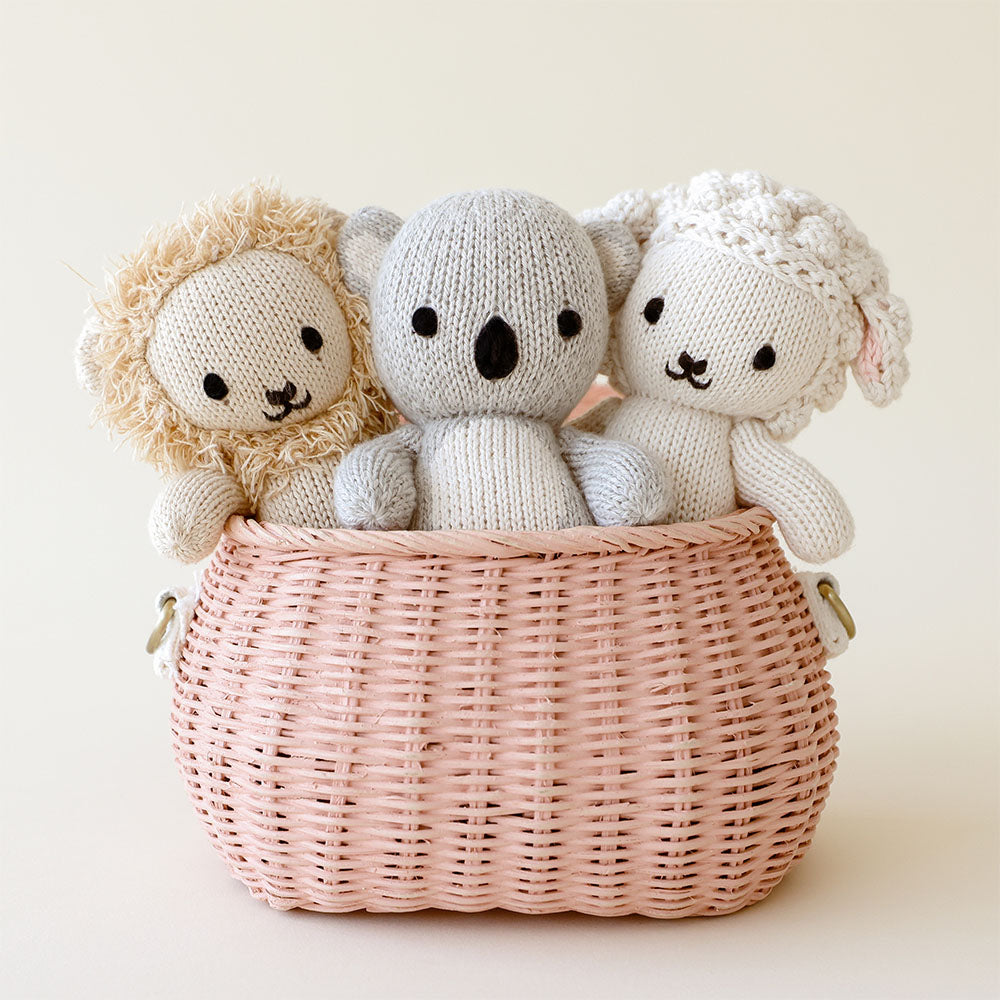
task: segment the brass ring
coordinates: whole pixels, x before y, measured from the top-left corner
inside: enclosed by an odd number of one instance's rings
[[[849,640],[854,640],[857,631],[854,620],[847,607],[829,580],[821,580],[818,585],[818,590],[821,595],[831,606],[846,631]]]
[[[165,635],[175,612],[176,598],[171,595],[164,600],[161,609],[161,616],[150,635],[147,641],[145,649],[148,654],[152,654],[157,650]]]

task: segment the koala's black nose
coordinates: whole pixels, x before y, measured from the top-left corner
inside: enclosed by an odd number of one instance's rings
[[[494,316],[483,327],[477,337],[475,345],[475,362],[480,375],[489,380],[497,380],[508,376],[516,367],[519,355],[516,335],[510,326],[499,316]]]
[[[292,383],[287,380],[284,386],[281,390],[265,390],[265,398],[270,405],[279,406],[289,403],[293,400],[297,392],[297,387]]]

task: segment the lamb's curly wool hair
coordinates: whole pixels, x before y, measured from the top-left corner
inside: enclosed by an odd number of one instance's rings
[[[889,292],[888,273],[882,259],[841,209],[803,190],[787,187],[757,172],[726,174],[711,170],[693,178],[687,185],[670,185],[656,192],[630,191],[615,196],[604,208],[583,214],[584,221],[608,217],[626,221],[645,252],[671,239],[693,239],[762,269],[819,298],[829,315],[829,343],[818,371],[765,423],[778,439],[788,439],[805,426],[814,407],[828,411],[843,395],[849,363],[867,400],[882,406],[897,398],[909,372],[904,352],[910,336],[910,318],[904,301]]]
[[[365,301],[346,290],[337,259],[336,240],[346,217],[314,199],[290,199],[274,186],[255,183],[224,199],[216,198],[197,205],[189,215],[164,229],[150,231],[138,251],[122,259],[107,280],[106,297],[93,301],[94,313],[77,354],[81,380],[98,398],[95,416],[129,441],[137,454],[167,476],[198,468],[215,468],[236,476],[254,507],[296,467],[311,461],[342,455],[362,439],[393,429],[397,421],[389,401],[374,377],[367,334],[368,313]],[[326,410],[309,419],[260,432],[196,427],[170,400],[147,364],[147,345],[155,327],[156,314],[169,293],[197,270],[252,248],[289,253],[319,277],[331,289],[344,316],[354,361],[343,396]]]

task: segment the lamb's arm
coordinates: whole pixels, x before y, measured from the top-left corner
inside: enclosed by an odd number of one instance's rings
[[[567,426],[559,432],[559,442],[563,456],[582,492],[596,524],[604,526],[627,526],[663,523],[672,504],[672,487],[665,467],[643,450],[627,443],[602,437]]]
[[[612,417],[622,403],[622,399],[616,396],[612,396],[602,400],[573,421],[570,426],[580,431],[596,434],[603,433]]]
[[[759,420],[746,420],[737,424],[731,435],[732,462],[738,498],[745,505],[759,504],[772,512],[792,552],[800,558],[812,563],[823,563],[840,555],[850,547],[854,533],[853,519],[843,499],[833,485],[810,464],[775,440]]]
[[[239,483],[229,474],[209,469],[200,469],[187,472],[170,481],[155,501],[149,520],[150,537],[157,550],[163,555],[186,563],[195,562],[210,554],[218,541],[227,518],[234,514],[250,514],[250,504]]]
[[[337,470],[334,485],[334,503],[336,515],[340,523],[349,528],[396,530],[408,528],[415,512],[417,501],[414,466],[421,431],[415,425],[407,424],[390,433],[359,444],[343,458]]]

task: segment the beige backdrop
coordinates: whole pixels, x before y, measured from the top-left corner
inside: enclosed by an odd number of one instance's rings
[[[410,3],[6,2],[0,32],[3,221],[4,599],[2,950],[0,990],[10,996],[663,997],[983,996],[996,991],[997,877],[997,7],[992,3]],[[795,445],[843,488],[859,523],[855,549],[834,566],[861,627],[856,644],[832,666],[843,730],[840,768],[812,855],[767,902],[732,918],[681,923],[503,916],[325,917],[273,914],[230,880],[195,822],[170,758],[167,685],[154,679],[142,650],[155,591],[190,575],[155,556],[144,526],[157,481],[88,425],[89,402],[73,381],[71,352],[89,293],[109,256],[132,248],[150,223],[174,219],[183,204],[258,176],[279,176],[290,192],[320,195],[345,211],[376,201],[404,214],[450,189],[523,185],[578,211],[627,186],[658,186],[708,167],[755,167],[842,204],[882,251],[914,317],[913,376],[902,401],[885,412],[868,408],[854,389],[832,414],[819,416]]]

